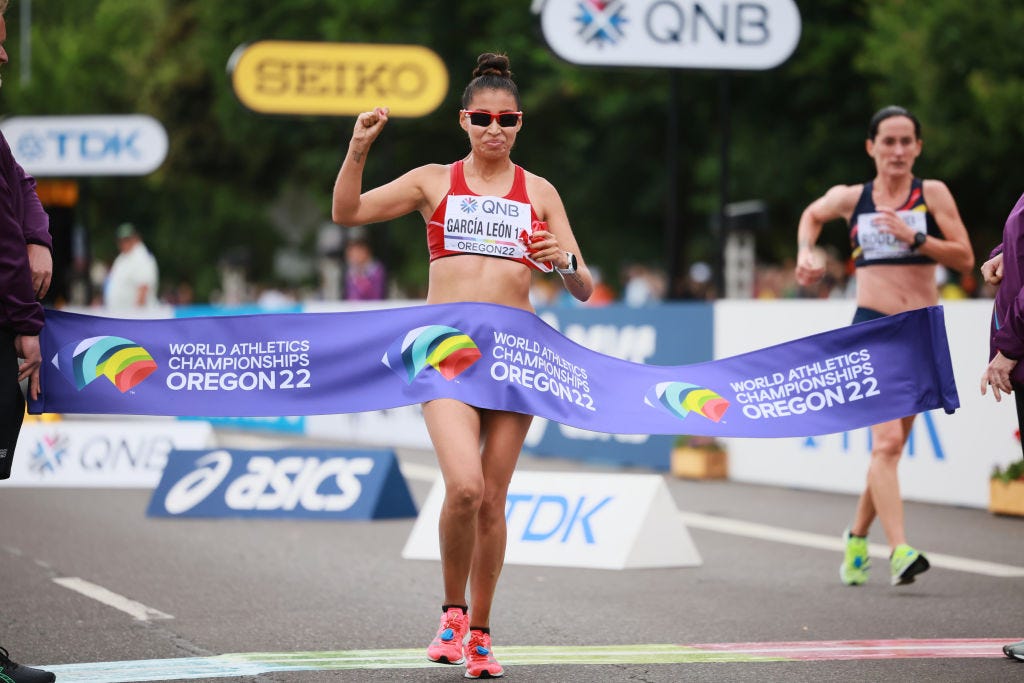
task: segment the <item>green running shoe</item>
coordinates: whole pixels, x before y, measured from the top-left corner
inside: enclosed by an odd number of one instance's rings
[[[840,568],[840,579],[846,585],[860,585],[867,582],[870,563],[868,552],[868,545],[866,537],[857,537],[852,535],[848,528],[842,536],[845,543],[845,553],[844,560]]]
[[[928,570],[930,565],[925,556],[907,544],[900,544],[892,554],[890,559],[891,581],[893,586],[913,583],[917,575]]]

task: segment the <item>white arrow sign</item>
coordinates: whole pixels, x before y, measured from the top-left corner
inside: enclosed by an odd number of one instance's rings
[[[15,117],[4,121],[0,127],[9,144],[16,159],[29,174],[39,177],[107,176],[116,175],[145,175],[157,169],[164,161],[168,147],[167,133],[160,122],[148,115],[107,115],[103,116],[67,116]]]
[[[796,48],[801,30],[800,14],[793,0],[706,0],[694,2],[679,0],[546,0],[541,11],[542,30],[546,41],[556,54],[571,63],[588,65],[755,70],[769,69],[784,62]]]

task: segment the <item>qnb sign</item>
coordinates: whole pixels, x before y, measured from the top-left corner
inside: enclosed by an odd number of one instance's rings
[[[542,32],[549,46],[561,58],[576,64],[596,65],[747,70],[769,69],[784,62],[796,48],[801,30],[800,14],[793,0],[547,0],[541,12]]]
[[[439,106],[448,91],[448,74],[443,62],[434,52],[421,46],[352,44],[281,41],[262,41],[237,48],[228,62],[235,94],[246,107],[262,113],[317,115],[355,115],[381,105],[389,107],[391,116],[416,117],[428,114]]]
[[[107,176],[121,175],[132,176],[149,174],[163,164],[168,148],[168,136],[161,123],[152,117],[143,115],[16,117],[7,120],[0,126],[18,162],[31,174],[38,177]]]

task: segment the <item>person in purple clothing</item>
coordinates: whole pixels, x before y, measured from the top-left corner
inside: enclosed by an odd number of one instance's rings
[[[374,257],[370,244],[365,236],[355,234],[348,237],[345,246],[345,300],[381,300],[387,298],[387,289],[386,272],[382,264]]]
[[[1002,242],[992,252],[989,260],[984,263],[981,270],[986,283],[998,286],[990,329],[990,361],[981,378],[980,392],[985,395],[990,387],[996,401],[1001,401],[1003,395],[1013,392],[1019,428],[1024,432],[1024,365],[1019,362],[1024,356],[1024,194],[1010,212],[1004,227]],[[1006,656],[1024,661],[1024,640],[1004,646],[1003,650]],[[1022,442],[1022,456],[1024,456],[1024,442]]]
[[[18,437],[24,417],[25,403],[20,383],[27,378],[32,398],[38,398],[41,357],[38,336],[44,324],[43,310],[39,300],[48,290],[52,274],[52,245],[48,218],[35,191],[35,182],[16,162],[7,142],[0,132],[0,479],[8,479]],[[48,683],[56,680],[53,673],[15,663],[5,648],[0,647],[0,681],[7,683]],[[5,16],[9,0],[0,0],[0,66],[9,62],[3,45],[6,40]]]

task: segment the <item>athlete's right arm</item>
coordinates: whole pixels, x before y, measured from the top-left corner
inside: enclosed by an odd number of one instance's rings
[[[795,274],[797,282],[804,287],[820,280],[824,273],[825,266],[816,255],[815,246],[824,224],[835,219],[851,216],[862,186],[837,185],[829,189],[824,195],[813,202],[802,212],[798,227],[798,250]]]
[[[418,179],[418,169],[411,171],[389,183],[362,193],[362,176],[369,150],[388,120],[388,108],[377,108],[370,112],[363,112],[358,116],[349,146],[335,182],[332,200],[332,220],[340,225],[352,227],[389,220],[406,214],[421,208],[425,197]]]

